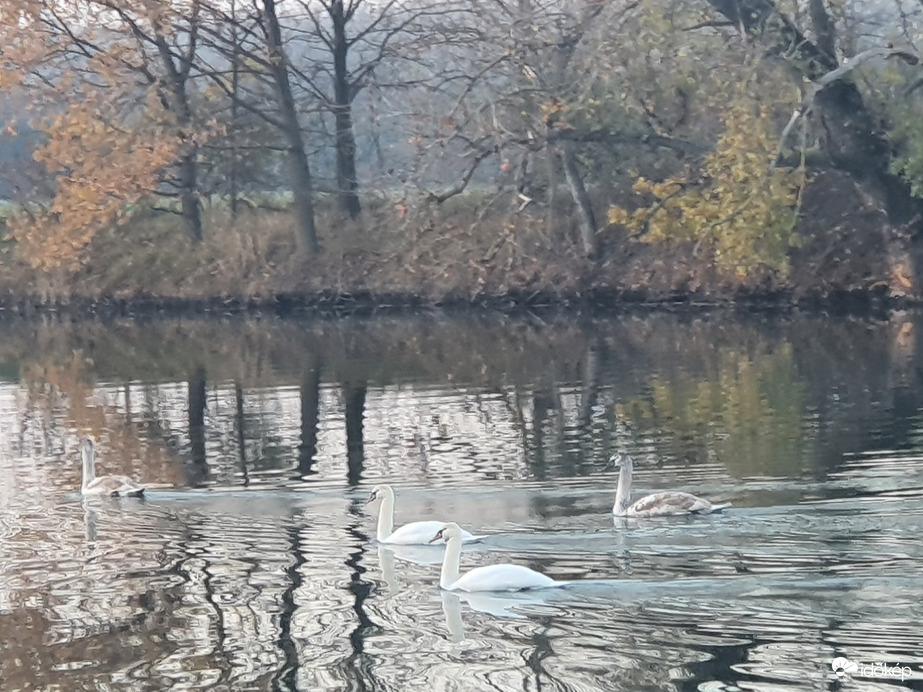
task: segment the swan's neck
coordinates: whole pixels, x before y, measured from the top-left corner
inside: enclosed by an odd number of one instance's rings
[[[630,503],[632,480],[632,467],[630,463],[626,463],[621,466],[613,512],[616,515],[624,515],[629,507]]]
[[[95,478],[95,465],[94,450],[83,447],[81,451],[82,457],[82,464],[83,468],[82,473],[82,489],[85,489]]]
[[[394,510],[394,496],[386,493],[382,499],[380,507],[377,530],[377,538],[379,542],[383,542],[387,540],[393,532]]]
[[[462,541],[461,536],[453,536],[447,543],[441,572],[440,587],[447,590],[451,589],[452,585],[459,580],[459,565]]]

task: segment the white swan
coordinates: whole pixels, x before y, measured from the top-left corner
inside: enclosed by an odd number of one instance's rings
[[[630,498],[631,494],[633,459],[627,454],[617,454],[610,458],[607,468],[614,465],[620,466],[620,470],[615,502],[612,511],[614,515],[622,517],[648,517],[693,514],[707,514],[721,511],[731,504],[714,505],[708,501],[686,492],[668,491],[651,494],[631,503]]]
[[[558,581],[521,565],[501,564],[478,567],[460,576],[459,571],[459,563],[462,543],[463,531],[456,523],[447,523],[432,537],[431,542],[445,540],[447,544],[440,577],[440,588],[449,591],[482,592],[487,591],[517,591],[562,586],[568,582]]]
[[[366,504],[373,502],[377,499],[381,499],[377,529],[377,539],[379,543],[407,545],[428,545],[431,541],[432,536],[446,524],[441,521],[420,521],[407,524],[395,530],[393,529],[395,496],[392,488],[387,485],[380,485],[373,488]],[[463,543],[481,541],[485,536],[475,536],[466,531],[462,530]]]
[[[95,442],[90,438],[84,438],[81,444],[82,468],[82,479],[81,494],[85,496],[93,495],[114,496],[140,496],[145,492],[145,487],[124,476],[110,475],[97,477],[95,473]]]

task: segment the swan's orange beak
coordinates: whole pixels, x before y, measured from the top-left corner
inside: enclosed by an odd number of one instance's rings
[[[430,540],[429,543],[433,543],[439,540],[443,540],[443,531],[439,530],[433,539]]]
[[[372,493],[367,499],[365,503],[365,505],[367,505],[371,503],[377,499],[377,493]]]

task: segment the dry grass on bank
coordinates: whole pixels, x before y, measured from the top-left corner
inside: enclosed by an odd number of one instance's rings
[[[313,257],[301,257],[296,250],[294,218],[286,211],[246,210],[233,219],[224,209],[206,212],[206,239],[197,245],[185,235],[179,215],[159,214],[138,215],[128,227],[100,231],[87,249],[78,268],[39,272],[8,252],[0,284],[9,295],[31,294],[46,300],[104,296],[118,298],[149,296],[198,299],[217,297],[259,299],[279,294],[329,292],[413,295],[432,300],[522,291],[568,291],[577,288],[593,265],[579,258],[575,244],[563,232],[552,237],[544,231],[544,219],[527,214],[509,215],[510,200],[465,196],[415,210],[377,200],[367,201],[362,218],[352,221],[330,207],[318,210],[317,225],[321,252]]]
[[[65,301],[72,298],[265,299],[281,294],[306,295],[322,293],[414,296],[427,301],[466,300],[511,294],[573,297],[594,289],[631,291],[655,297],[681,293],[715,297],[734,295],[739,289],[761,291],[862,290],[894,282],[891,260],[883,250],[881,217],[858,202],[851,182],[840,176],[816,184],[805,200],[802,228],[805,244],[792,255],[791,277],[784,284],[769,271],[742,278],[720,273],[707,253],[679,243],[648,244],[613,226],[600,231],[601,260],[593,263],[580,255],[571,209],[563,202],[554,214],[554,231],[547,231],[547,210],[534,205],[519,211],[516,198],[473,193],[413,209],[385,199],[366,200],[362,218],[351,221],[327,202],[318,209],[317,226],[322,252],[312,257],[298,256],[292,215],[288,211],[246,210],[233,220],[226,210],[212,209],[206,213],[206,240],[196,245],[187,238],[179,216],[167,214],[137,216],[129,227],[100,232],[87,248],[77,269],[38,272],[19,259],[9,245],[0,248],[0,295],[38,298],[47,301]]]

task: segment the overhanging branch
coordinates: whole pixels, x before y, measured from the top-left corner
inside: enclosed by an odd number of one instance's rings
[[[782,157],[782,153],[789,136],[795,125],[813,109],[816,98],[821,92],[850,75],[854,70],[874,59],[883,59],[898,58],[909,65],[916,65],[920,63],[921,57],[919,53],[908,47],[901,48],[889,47],[878,47],[865,50],[854,56],[842,65],[815,80],[803,99],[799,108],[795,110],[782,132],[777,150],[770,168],[775,168],[778,164]]]

